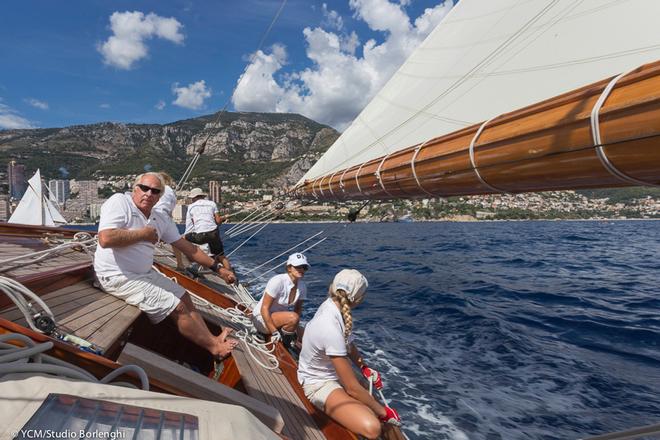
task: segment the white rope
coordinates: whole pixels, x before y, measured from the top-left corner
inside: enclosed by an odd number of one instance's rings
[[[277,268],[286,264],[286,261],[279,264],[265,272],[248,281],[247,283],[250,284],[254,281],[261,278],[265,275],[277,269]],[[320,240],[312,245],[302,250],[301,253],[307,252],[309,250],[313,248],[327,239],[329,237],[325,237]]]
[[[305,240],[293,246],[274,257],[258,266],[244,273],[243,275],[246,275],[258,269],[280,257],[287,254],[295,249],[299,246],[314,238],[324,232],[323,230],[322,230],[317,233],[311,236]]]
[[[416,148],[412,158],[411,159],[411,169],[416,182],[418,187],[425,193],[432,197],[435,197],[435,195],[425,189],[422,185],[416,172],[415,163],[417,157],[422,148],[429,142],[433,139],[429,139],[421,144]]]
[[[270,224],[270,220],[269,222],[267,222],[260,228],[249,237],[246,239],[239,245],[226,255],[227,259],[228,258],[232,255],[238,250],[245,244],[255,236],[269,224]]]
[[[41,251],[31,252],[4,260],[0,260],[0,273],[11,270],[16,265],[10,265],[13,263],[31,258],[32,260],[22,263],[24,265],[33,264],[42,261],[51,255],[67,249],[78,247],[82,247],[85,253],[91,254],[90,248],[96,245],[96,238],[94,237],[89,239],[78,241],[73,241],[61,244],[51,248]],[[74,236],[74,240],[76,240],[76,236]]]
[[[7,277],[0,276],[0,290],[4,292],[14,303],[24,316],[31,329],[40,333],[44,333],[34,325],[33,321],[36,313],[32,313],[33,309],[32,303],[26,300],[25,297],[38,305],[47,316],[55,322],[55,316],[45,302],[36,294],[19,282]]]
[[[337,196],[335,195],[333,190],[332,189],[332,180],[335,175],[338,171],[335,171],[335,172],[331,174],[328,184],[329,186],[329,190],[332,196],[333,197],[337,200],[339,200]]]
[[[343,172],[340,178],[339,183],[340,189],[341,189],[344,194],[345,192],[345,184],[343,183],[343,179],[346,173],[349,169],[350,168],[346,168]]]
[[[599,117],[600,110],[618,81],[636,69],[634,69],[620,74],[612,79],[609,84],[605,87],[593,108],[591,114],[591,128],[592,136],[598,158],[607,171],[616,178],[628,184],[645,186],[660,187],[660,185],[636,179],[630,176],[617,168],[608,158],[603,147],[600,130]]]
[[[235,224],[226,231],[225,234],[229,234],[236,229],[240,227],[249,220],[250,220],[259,213],[261,212],[260,208],[264,207],[263,206],[253,210],[249,215]]]
[[[496,192],[510,193],[508,191],[500,189],[491,185],[483,179],[476,165],[475,160],[474,147],[477,140],[488,123],[492,121],[495,118],[491,118],[485,121],[484,121],[475,134],[475,136],[473,137],[469,147],[469,155],[471,163],[473,170],[481,183],[485,186]]]
[[[82,368],[44,353],[52,349],[54,345],[51,341],[37,344],[30,338],[25,335],[14,333],[0,335],[0,376],[15,373],[31,373],[46,374],[86,381],[96,383],[108,384],[118,376],[130,371],[135,372],[140,381],[143,390],[149,391],[149,380],[143,369],[135,365],[126,365],[114,370],[100,380]],[[9,341],[21,342],[25,346],[19,346],[9,343]],[[115,385],[124,385],[126,382],[116,382]]]
[[[357,188],[360,194],[362,195],[362,190],[359,181],[359,175],[362,168],[366,163],[367,162],[363,162],[359,167],[356,173],[355,178],[357,186]]]
[[[385,193],[391,197],[394,197],[385,187],[384,183],[381,177],[381,170],[384,163],[389,157],[391,153],[388,153],[381,161],[376,172],[375,171],[375,175],[381,187]]]
[[[277,214],[272,212],[267,212],[255,218],[252,222],[244,224],[242,227],[235,230],[230,234],[225,233],[225,236],[232,238],[242,234],[255,228],[264,223],[268,223],[272,221],[276,218]]]
[[[316,180],[319,178],[315,179],[312,183],[312,196],[316,199],[318,199],[318,195],[317,197],[315,190],[315,186]]]

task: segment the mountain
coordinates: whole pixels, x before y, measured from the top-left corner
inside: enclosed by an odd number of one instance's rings
[[[222,112],[165,124],[142,124],[104,123],[58,128],[7,130],[0,131],[0,163],[14,159],[26,165],[28,174],[40,167],[43,175],[50,179],[62,177],[85,179],[141,173],[146,169],[165,170],[175,177],[182,175],[197,148],[206,141],[206,148],[191,177],[203,180],[214,179],[251,186],[259,186],[265,182],[270,186],[290,184],[298,180],[315,161],[338,138],[339,133],[333,129],[296,114]]]

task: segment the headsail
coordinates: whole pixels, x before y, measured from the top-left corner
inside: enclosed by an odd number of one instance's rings
[[[16,223],[32,225],[55,226],[68,223],[67,222],[50,200],[44,195],[39,168],[28,182],[28,187],[17,207],[8,221],[10,223]]]
[[[462,0],[418,48],[329,150],[302,179],[299,185],[306,181],[304,193],[317,195],[324,188],[328,193],[345,186],[340,176],[371,174],[382,188],[381,167],[366,167],[367,163],[377,158],[385,158],[399,151],[428,143],[437,138],[498,116],[660,59],[660,30],[653,22],[660,12],[660,3],[649,0],[634,0],[627,2],[596,0],[585,2],[570,0],[500,0],[482,1]],[[477,180],[477,184],[463,193],[494,192]],[[358,186],[358,196],[370,197]],[[375,197],[387,197],[387,191],[381,191]],[[395,181],[399,178],[388,173],[388,180]],[[404,190],[395,197],[407,196]],[[425,195],[420,191],[410,196]]]

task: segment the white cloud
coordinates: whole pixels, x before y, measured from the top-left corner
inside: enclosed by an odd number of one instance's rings
[[[339,13],[333,10],[329,10],[326,3],[322,3],[322,11],[324,18],[322,25],[333,29],[340,30],[343,28],[343,20]]]
[[[13,129],[34,128],[34,125],[28,120],[18,115],[16,111],[10,107],[0,102],[0,129]],[[1,97],[0,101],[2,101]]]
[[[0,96],[0,129],[12,129],[31,128],[35,128],[34,124],[32,124],[29,120],[18,115],[18,112],[2,102],[3,100]]]
[[[43,110],[48,110],[49,106],[47,102],[42,101],[32,98],[27,98],[29,99],[25,99],[25,102],[34,107]]]
[[[182,107],[195,110],[201,109],[203,107],[205,99],[211,97],[211,89],[207,87],[204,80],[200,80],[185,87],[179,87],[179,83],[175,83],[172,88],[172,92],[177,95],[177,99],[171,103],[173,104]]]
[[[155,107],[158,110],[163,110],[165,108],[166,104],[163,100],[159,100]]]
[[[103,109],[107,109],[111,108],[111,105],[107,103],[103,103],[98,106]]]
[[[98,46],[98,50],[103,56],[104,63],[120,69],[130,69],[135,62],[147,56],[148,50],[145,40],[157,37],[179,44],[183,44],[184,36],[181,32],[183,25],[174,18],[161,17],[153,13],[146,15],[138,11],[130,12],[114,12],[110,18],[110,27],[113,33],[105,42]]]
[[[281,45],[273,45],[270,54],[259,51],[249,65],[232,97],[235,108],[242,111],[272,111],[300,113],[312,119],[332,126],[341,130],[345,129],[412,52],[434,28],[450,9],[453,2],[446,1],[433,8],[429,8],[412,22],[404,9],[410,0],[389,1],[385,0],[348,0],[356,19],[364,21],[370,29],[383,34],[383,41],[367,40],[361,47],[361,55],[356,54],[360,43],[357,33],[337,33],[320,28],[306,28],[303,32],[307,47],[306,54],[313,64],[304,70],[278,76],[278,73],[287,62],[286,49]],[[324,25],[328,28],[341,30],[329,19],[334,11],[330,11],[323,5]]]

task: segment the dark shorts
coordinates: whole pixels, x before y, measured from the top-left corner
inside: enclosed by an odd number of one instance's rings
[[[192,232],[185,235],[185,239],[190,242],[198,245],[207,244],[209,245],[211,253],[214,257],[219,256],[224,256],[224,248],[220,237],[218,229],[211,231],[199,233]]]

